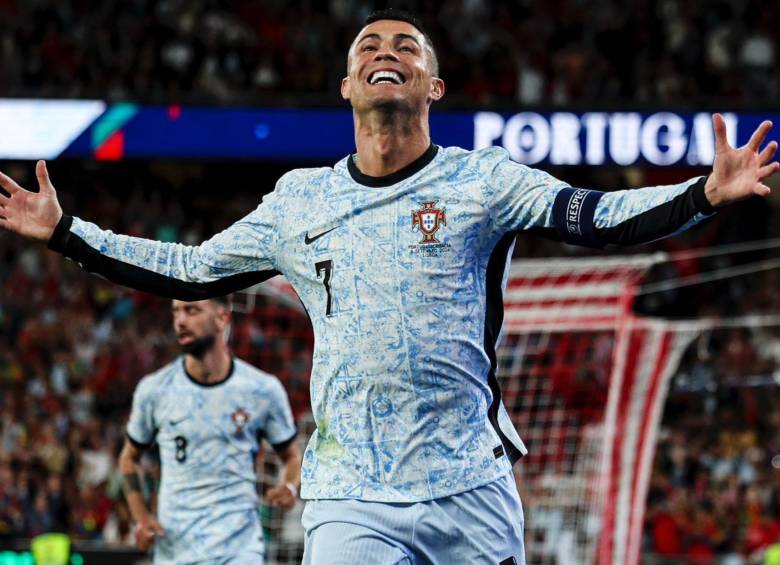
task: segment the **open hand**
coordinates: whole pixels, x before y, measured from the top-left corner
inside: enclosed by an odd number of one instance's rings
[[[0,172],[0,185],[9,195],[0,194],[0,227],[23,236],[47,242],[51,237],[62,215],[62,211],[44,161],[38,161],[36,165],[36,174],[39,185],[39,192],[35,193],[24,189],[8,176]]]
[[[726,138],[726,124],[721,114],[713,114],[713,127],[715,135],[715,157],[712,171],[705,185],[705,194],[711,205],[717,207],[755,195],[767,196],[771,189],[762,182],[780,169],[780,163],[772,161],[778,146],[777,141],[771,141],[763,150],[758,152],[772,126],[772,122],[765,121],[755,130],[747,144],[737,149],[730,146]]]

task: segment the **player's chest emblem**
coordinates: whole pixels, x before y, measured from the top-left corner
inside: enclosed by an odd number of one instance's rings
[[[240,407],[232,413],[231,416],[232,421],[236,427],[235,432],[237,436],[243,433],[243,430],[249,421],[250,415],[242,408]]]
[[[447,220],[445,208],[436,206],[438,201],[427,201],[422,203],[422,207],[418,210],[412,210],[412,230],[418,230],[424,238],[415,244],[409,246],[410,253],[424,257],[438,257],[451,250],[451,245],[446,242],[442,242],[434,236],[442,226],[447,225]]]
[[[446,214],[444,208],[435,208],[437,201],[424,202],[421,209],[416,211],[412,210],[412,229],[418,228],[424,238],[418,243],[423,244],[432,244],[439,243],[439,240],[434,237],[435,233],[440,230],[441,225],[446,225]]]

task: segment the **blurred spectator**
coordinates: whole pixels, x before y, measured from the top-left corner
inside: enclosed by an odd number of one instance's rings
[[[753,0],[746,2],[611,0],[584,3],[573,0],[506,2],[411,0],[399,4],[419,14],[440,53],[442,76],[449,86],[445,104],[498,104],[658,102],[687,105],[693,100],[723,104],[771,104],[778,94],[779,78],[776,45],[780,8]],[[345,53],[369,11],[399,3],[368,0],[334,0],[327,2],[261,0],[250,2],[208,0],[139,2],[104,1],[98,9],[86,1],[9,2],[0,3],[0,96],[78,97],[138,100],[159,103],[283,104],[292,100],[341,104],[337,86],[345,71]]]
[[[762,377],[752,372],[766,367],[757,356],[755,336],[752,331],[727,330],[717,331],[704,339],[712,349],[707,359],[701,359],[701,347],[692,348],[670,390],[648,498],[646,538],[646,550],[660,556],[669,556],[670,562],[698,564],[719,563],[728,556],[728,563],[755,562],[769,546],[780,541],[780,466],[772,461],[777,449],[777,416],[780,412],[780,399],[774,379]],[[703,383],[704,387],[717,391],[714,407],[705,389],[693,387],[685,376],[693,367],[712,364],[715,368],[716,381]]]

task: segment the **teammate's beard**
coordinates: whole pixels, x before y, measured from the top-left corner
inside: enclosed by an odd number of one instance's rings
[[[208,352],[211,351],[215,343],[215,338],[212,334],[195,339],[189,343],[181,346],[184,353],[191,355],[199,359],[203,359]]]

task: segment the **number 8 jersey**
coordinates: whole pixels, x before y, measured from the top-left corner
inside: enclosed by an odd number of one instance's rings
[[[305,451],[302,475],[302,497],[403,502],[428,500],[463,492],[488,483],[503,475],[526,450],[504,410],[496,377],[496,350],[503,322],[502,295],[516,233],[528,229],[572,243],[599,246],[609,243],[636,243],[664,237],[691,226],[713,211],[704,195],[704,178],[675,185],[606,193],[573,188],[543,172],[512,162],[504,149],[466,150],[433,146],[417,160],[392,175],[379,178],[361,175],[359,155],[347,157],[333,167],[295,170],[283,176],[255,211],[199,246],[160,243],[110,233],[82,220],[63,217],[49,246],[80,262],[86,269],[135,288],[185,300],[200,299],[243,288],[281,272],[299,294],[311,318],[316,338],[311,383],[312,410],[317,427]]]
[[[297,435],[286,393],[279,380],[238,359],[233,359],[229,376],[218,383],[205,385],[188,376],[182,357],[141,380],[135,391],[127,431],[129,440],[140,447],[159,444],[162,476],[158,495],[157,516],[166,534],[155,541],[155,564],[187,563],[247,553],[264,554],[263,537],[258,511],[255,460],[262,436],[277,449],[284,449]]]

